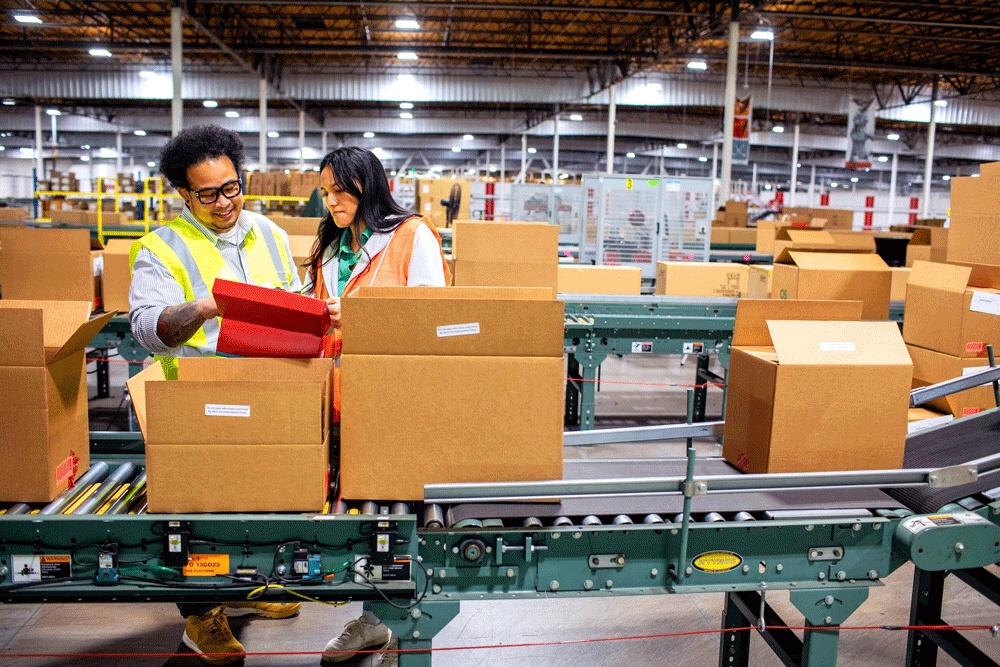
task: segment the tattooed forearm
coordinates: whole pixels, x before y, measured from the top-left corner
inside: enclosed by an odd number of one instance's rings
[[[201,311],[198,302],[195,301],[165,308],[161,313],[157,323],[157,335],[164,344],[170,347],[176,347],[187,341],[202,325],[206,320]]]

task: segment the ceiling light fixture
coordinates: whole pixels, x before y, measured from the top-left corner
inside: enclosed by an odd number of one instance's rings
[[[946,181],[950,181],[952,177],[950,175],[946,174],[942,176],[942,180]]]
[[[1,103],[5,106],[12,106],[16,105],[16,101],[14,99],[10,98],[5,98]]]
[[[367,131],[363,133],[363,137],[367,139],[370,139],[375,137],[375,136],[374,132],[368,131]]]
[[[418,60],[418,57],[416,53],[411,51],[404,51],[398,53],[397,57],[399,60],[412,61]]]
[[[897,141],[900,139],[900,135],[896,133],[891,133],[887,134],[886,139],[890,141]]]
[[[629,152],[625,154],[627,158],[632,159],[636,157],[636,154],[633,152]]]
[[[887,162],[889,158],[888,157],[883,155],[884,156],[878,156],[877,159],[878,162],[883,163]]]
[[[702,60],[692,60],[687,63],[687,69],[699,70],[706,71],[708,66],[706,61]]]
[[[225,112],[225,116],[228,118],[239,118],[240,116],[239,112],[238,112],[234,110],[230,110]]]
[[[43,24],[42,20],[36,16],[32,15],[18,14],[13,16],[17,22],[25,24]]]
[[[947,100],[935,100],[934,102],[935,106],[942,108],[949,106]]]
[[[708,161],[708,158],[704,156],[700,156],[698,159],[699,162],[703,162],[703,163]]]
[[[457,146],[453,146],[451,149],[451,151],[456,153],[461,152],[461,148]]]
[[[89,50],[89,55],[96,57],[112,57],[112,53],[106,49],[102,48],[93,48]]]
[[[463,135],[463,140],[467,141],[471,141],[474,140],[474,136],[471,134],[467,134]]]
[[[84,162],[88,162],[91,159],[89,155],[83,155],[79,158]]]
[[[688,147],[687,143],[681,142],[677,144],[677,148],[681,150],[686,150]]]
[[[772,127],[772,132],[777,133],[782,133],[786,130],[785,129],[783,125],[776,125]]]
[[[570,114],[569,119],[571,121],[578,122],[582,122],[584,117],[580,114]]]
[[[152,168],[156,166],[156,164],[154,161],[150,161],[146,163],[148,167]]]
[[[147,79],[153,78],[157,75],[153,72],[148,70],[144,70],[139,72],[139,76],[142,78]]]
[[[836,182],[832,182],[828,185],[830,185],[830,187],[834,188],[838,187],[838,183]]]
[[[405,18],[396,20],[395,25],[397,29],[404,30],[419,30],[420,26],[418,22],[413,18]]]
[[[63,115],[61,111],[57,109],[48,109],[47,108],[46,113],[51,116],[58,116]]]
[[[856,183],[859,181],[858,177],[851,177],[850,180],[852,183]]]
[[[770,41],[774,39],[774,35],[773,31],[769,29],[755,29],[751,34],[750,38],[754,40],[763,40]]]
[[[413,119],[413,114],[410,112],[404,111],[399,114],[399,118],[406,120]]]
[[[537,149],[533,147],[529,147],[527,150],[527,151],[529,154],[533,154],[537,153]]]
[[[134,129],[133,134],[140,137],[143,137],[147,135],[146,131],[142,130],[135,130]]]
[[[218,102],[214,100],[204,100],[202,105],[206,108],[217,108],[218,106]]]
[[[414,107],[413,103],[407,102],[403,102],[399,104],[400,109],[407,110],[413,109]]]
[[[280,134],[276,131],[268,131],[266,135],[270,138],[279,138]]]

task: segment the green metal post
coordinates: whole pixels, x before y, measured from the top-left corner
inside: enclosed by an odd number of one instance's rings
[[[372,603],[370,607],[372,612],[385,623],[399,640],[399,667],[432,667],[432,638],[458,615],[460,608],[460,603],[456,601],[426,601],[409,610],[400,609],[387,603]]]
[[[996,407],[1000,407],[1000,382],[994,380],[993,387]],[[991,344],[987,344],[987,349],[990,367],[996,367],[993,348]]]
[[[682,524],[680,544],[680,552],[675,579],[679,585],[683,582],[686,572],[686,568],[692,495],[696,456],[692,438],[687,438],[687,466],[684,495]],[[694,407],[694,397],[693,390],[687,390],[687,422],[692,424]]]

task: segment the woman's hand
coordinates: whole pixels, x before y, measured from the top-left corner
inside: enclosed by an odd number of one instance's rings
[[[326,300],[327,309],[331,316],[332,328],[341,328],[341,299],[338,297],[334,297]]]

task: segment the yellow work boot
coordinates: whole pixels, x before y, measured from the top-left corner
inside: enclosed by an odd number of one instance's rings
[[[232,617],[242,616],[252,614],[262,618],[279,619],[288,618],[297,615],[302,607],[301,603],[277,603],[245,601],[241,602],[227,602],[223,604],[226,615]]]
[[[232,635],[226,616],[222,611],[222,607],[218,607],[201,616],[188,616],[185,631],[182,637],[183,643],[198,655],[201,660],[212,665],[223,665],[241,661],[244,657],[244,646]]]

